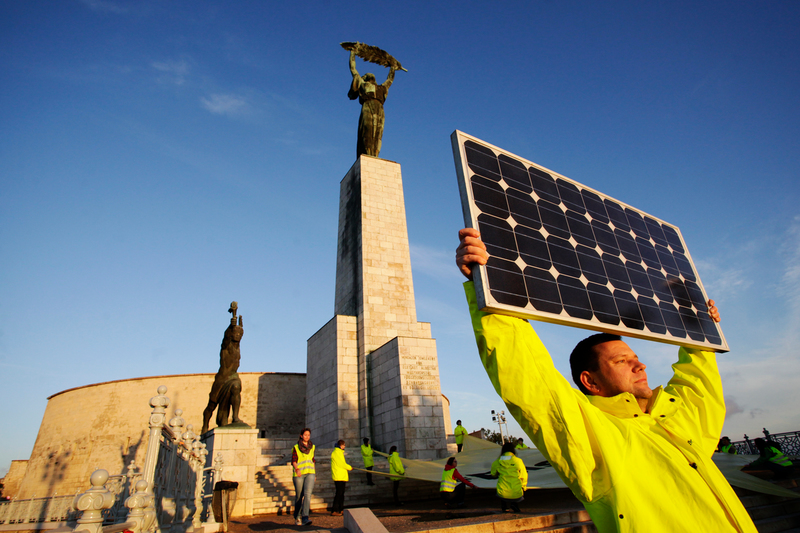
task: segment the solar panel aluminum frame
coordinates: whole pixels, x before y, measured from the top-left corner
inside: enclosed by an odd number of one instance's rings
[[[704,319],[703,324],[707,329],[711,324],[717,331],[705,336],[715,341],[691,339],[687,326],[685,337],[675,336],[667,329],[666,333],[651,332],[645,326],[642,330],[628,327],[622,322],[622,315],[618,325],[601,322],[594,314],[590,320],[571,316],[563,306],[559,314],[535,309],[529,300],[524,307],[499,302],[492,294],[492,289],[497,287],[490,287],[487,266],[483,265],[473,270],[473,278],[479,307],[486,312],[494,312],[523,318],[615,334],[694,348],[719,352],[729,352],[728,345],[719,325]],[[469,167],[465,145],[468,141],[489,149],[498,157],[502,155],[525,165],[528,170],[532,167],[548,174],[555,180],[562,180],[577,187],[580,191],[584,190],[636,213],[674,231],[679,239],[683,250],[679,250],[688,262],[694,277],[694,282],[702,293],[703,303],[696,304],[694,299],[690,300],[698,316],[708,310],[704,306],[708,299],[680,230],[675,226],[555,172],[460,131],[456,129],[451,136],[452,145],[465,224],[468,228],[479,228],[478,215],[487,215],[476,203],[473,193],[471,179],[476,174]],[[503,187],[503,194],[509,187],[502,176],[499,182]],[[530,197],[534,200],[543,198],[533,191]],[[510,215],[507,220],[519,225]],[[570,234],[569,239],[575,242],[574,236]],[[679,279],[686,282],[682,273]],[[522,257],[518,255],[517,261],[523,261]],[[559,198],[560,206],[566,205]],[[715,335],[721,342],[716,342]],[[581,276],[586,276],[581,270]]]

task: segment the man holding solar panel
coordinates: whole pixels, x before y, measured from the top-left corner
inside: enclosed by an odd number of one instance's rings
[[[552,359],[529,323],[521,318],[483,312],[478,308],[472,273],[476,265],[486,265],[490,257],[477,229],[464,228],[460,231],[456,262],[461,272],[470,280],[464,284],[481,359],[494,387],[520,425],[586,508],[599,531],[654,532],[700,531],[705,532],[756,532],[756,528],[740,500],[713,461],[725,414],[722,386],[714,352],[681,347],[673,378],[666,387],[649,388],[644,363],[618,335],[599,333],[579,342],[570,357],[573,378],[580,390],[575,390],[553,365]],[[714,322],[721,320],[712,300],[707,311]]]

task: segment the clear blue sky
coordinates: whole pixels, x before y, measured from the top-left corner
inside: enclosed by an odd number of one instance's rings
[[[305,372],[306,340],[332,317],[339,182],[354,161],[359,105],[346,97],[350,76],[342,41],[361,41],[386,49],[405,65],[388,94],[383,156],[402,165],[419,320],[431,322],[438,347],[442,389],[468,430],[491,427],[489,409],[503,407],[480,366],[470,328],[460,278],[453,264],[457,230],[463,224],[449,135],[458,128],[681,227],[707,291],[718,301],[731,353],[720,358],[729,410],[725,431],[730,437],[800,429],[800,179],[800,5],[796,2],[376,2],[365,4],[92,0],[52,2],[7,1],[0,3],[0,397],[4,406],[0,436],[0,472],[31,452],[48,396],[74,386],[141,376],[215,371],[229,302],[237,299],[245,321],[241,371]],[[675,347],[634,341],[654,386],[668,380]],[[563,372],[570,349],[586,332],[558,326],[536,325]],[[388,71],[371,66],[381,82]]]

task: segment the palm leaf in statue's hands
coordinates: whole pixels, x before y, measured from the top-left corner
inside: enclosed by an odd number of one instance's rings
[[[357,56],[368,62],[374,63],[386,67],[393,68],[399,70],[407,71],[395,58],[385,51],[377,47],[358,42],[342,42],[341,45],[345,50],[354,51]]]

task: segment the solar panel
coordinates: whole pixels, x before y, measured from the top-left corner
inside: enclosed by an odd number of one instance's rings
[[[466,226],[479,229],[489,255],[488,263],[475,271],[474,278],[479,306],[486,310],[532,319],[697,348],[729,351],[721,329],[708,317],[707,298],[679,228],[554,172],[459,131],[451,135]]]

